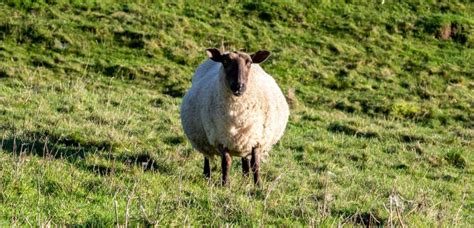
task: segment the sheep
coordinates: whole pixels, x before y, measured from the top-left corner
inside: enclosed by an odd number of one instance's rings
[[[180,115],[182,124],[185,134],[194,148],[204,155],[204,174],[207,179],[211,176],[209,160],[216,156],[221,156],[222,176],[222,185],[227,184],[233,156],[241,157],[243,174],[247,178],[251,167],[255,184],[260,185],[259,169],[261,159],[265,158],[273,145],[277,143],[283,135],[289,116],[289,108],[285,98],[275,80],[258,65],[269,57],[270,52],[263,50],[250,55],[243,52],[226,52],[222,53],[217,49],[213,48],[205,50],[209,58],[198,67],[192,79],[192,85],[185,95],[181,106]]]

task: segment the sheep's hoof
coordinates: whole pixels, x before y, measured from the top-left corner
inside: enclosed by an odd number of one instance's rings
[[[225,187],[229,186],[229,182],[227,181],[222,180],[221,185],[221,186]]]

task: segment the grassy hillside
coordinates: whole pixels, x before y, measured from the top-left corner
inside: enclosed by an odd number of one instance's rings
[[[215,4],[202,1],[123,3],[127,1],[23,1],[7,0],[0,3],[0,209],[0,224],[141,225],[164,224],[238,224],[313,225],[362,224],[427,226],[474,225],[473,173],[474,157],[474,4],[469,1],[390,1],[337,1],[323,0],[310,4],[282,1]],[[221,46],[231,50],[270,50],[274,54],[261,66],[277,80],[291,104],[291,117],[285,136],[272,152],[269,161],[262,165],[263,184],[259,189],[241,176],[240,160],[235,158],[229,188],[219,186],[219,161],[213,161],[213,179],[208,183],[202,176],[203,157],[193,150],[183,134],[179,119],[179,106],[195,69],[206,57],[204,48]]]

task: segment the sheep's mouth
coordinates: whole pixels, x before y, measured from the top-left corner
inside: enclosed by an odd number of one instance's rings
[[[246,90],[246,87],[244,86],[240,87],[242,88],[236,89],[230,89],[233,95],[238,97],[243,95]]]
[[[232,91],[233,95],[238,97],[242,95],[243,95],[243,91],[233,91],[233,93]]]
[[[239,96],[244,95],[242,94],[246,91],[246,87],[245,84],[240,84],[235,83],[231,84],[230,88],[229,88],[234,96]]]

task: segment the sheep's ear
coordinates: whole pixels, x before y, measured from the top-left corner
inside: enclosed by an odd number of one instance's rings
[[[270,52],[265,50],[260,50],[255,53],[250,55],[253,63],[261,63],[265,61],[270,55]]]
[[[215,48],[209,48],[211,49],[206,49],[206,52],[209,58],[216,62],[221,62],[222,60],[222,56],[219,50]]]

